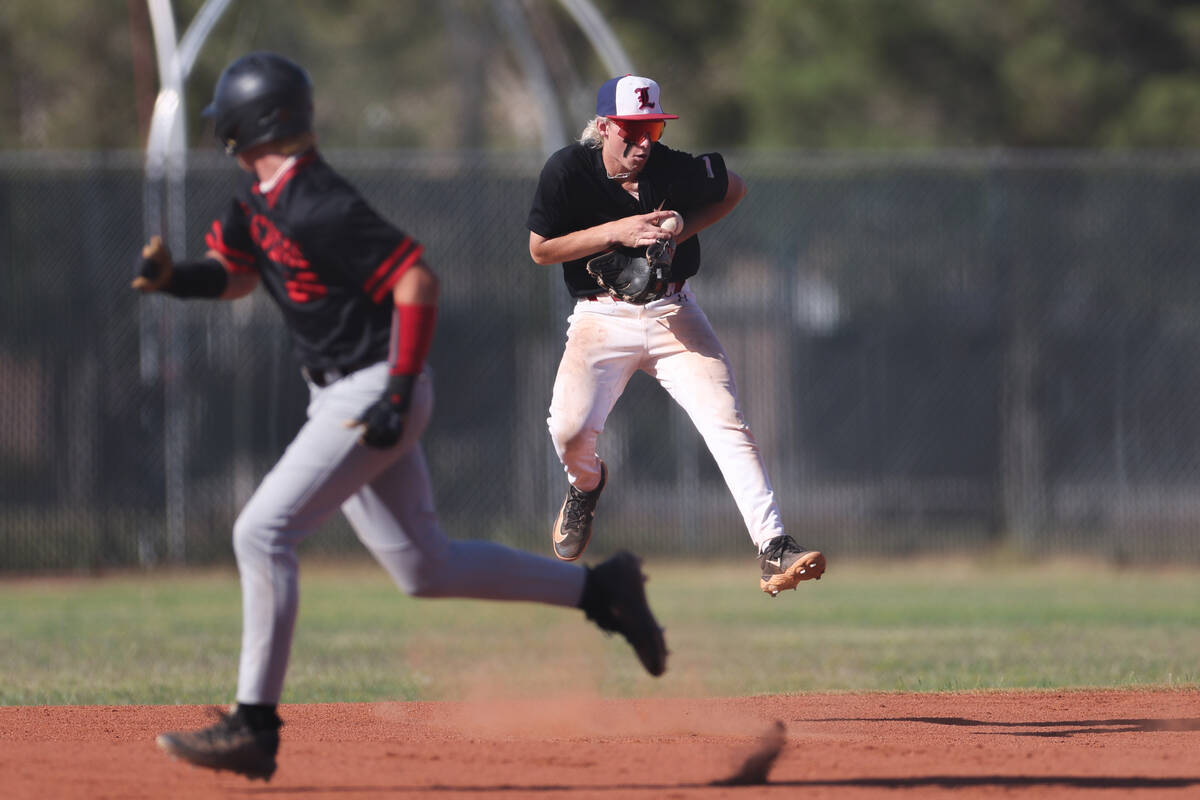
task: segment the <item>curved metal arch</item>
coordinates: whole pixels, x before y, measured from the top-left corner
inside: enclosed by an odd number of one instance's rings
[[[558,0],[572,17],[588,39],[596,53],[604,63],[610,75],[630,74],[634,72],[631,60],[605,19],[590,0]]]
[[[170,0],[147,0],[155,43],[161,87],[154,108],[147,145],[147,172],[152,177],[161,177],[165,172],[182,173],[186,166],[186,118],[185,89],[187,80],[203,44],[233,0],[206,0],[181,39],[177,40],[175,22]]]
[[[161,87],[156,100],[147,143],[146,167],[148,180],[161,180],[168,175],[182,175],[186,169],[186,81],[207,38],[233,0],[206,0],[181,39],[177,40],[175,22],[170,0],[147,0],[154,36]],[[543,102],[542,146],[549,152],[565,143],[568,136],[561,114],[551,100],[549,71],[543,59],[536,57],[538,49],[522,23],[523,19],[518,3],[495,0],[494,7],[507,33],[514,44],[534,97],[548,98]],[[559,0],[560,4],[577,24],[610,74],[627,74],[633,72],[632,61],[604,17],[590,0]],[[168,209],[168,219],[177,216]],[[154,228],[162,229],[161,221]]]
[[[493,9],[512,45],[525,76],[531,96],[538,102],[541,113],[540,137],[543,152],[548,154],[565,145],[571,137],[555,98],[550,70],[528,30],[520,0],[493,0]],[[567,12],[582,31],[610,75],[629,74],[633,72],[632,62],[609,25],[590,0],[559,0],[560,4]]]

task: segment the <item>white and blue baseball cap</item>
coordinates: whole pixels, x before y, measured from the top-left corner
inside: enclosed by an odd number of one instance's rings
[[[664,113],[660,104],[660,88],[656,82],[648,78],[631,75],[613,77],[603,84],[598,93],[596,111],[597,115],[616,120],[644,121],[678,119],[677,115]]]

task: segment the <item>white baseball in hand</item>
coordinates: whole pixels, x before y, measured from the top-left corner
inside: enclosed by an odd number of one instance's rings
[[[683,219],[680,213],[672,210],[672,216],[665,219],[660,222],[659,227],[666,231],[670,232],[677,236],[682,232],[684,225]]]

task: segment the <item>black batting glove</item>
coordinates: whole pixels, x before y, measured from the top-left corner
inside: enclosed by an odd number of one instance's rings
[[[360,442],[369,447],[384,449],[393,447],[401,438],[417,375],[391,375],[385,393],[361,414],[351,425],[362,430]]]

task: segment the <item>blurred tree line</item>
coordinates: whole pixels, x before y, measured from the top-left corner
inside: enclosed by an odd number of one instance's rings
[[[593,0],[620,38],[637,71],[655,78],[664,86],[664,106],[683,117],[672,143],[719,148],[1194,147],[1200,143],[1200,6],[1195,0],[664,0]],[[570,136],[589,118],[596,86],[609,76],[574,22],[557,0],[235,0],[205,47],[189,82],[188,106],[192,143],[204,144],[209,134],[198,112],[208,100],[213,82],[226,62],[251,49],[276,49],[306,64],[317,86],[319,132],[329,147],[535,148],[539,99],[531,96],[517,48],[529,46],[505,30],[499,9],[514,3],[553,80]],[[0,149],[138,149],[144,142],[158,79],[146,0],[64,3],[41,0],[6,0],[0,7]],[[180,36],[202,4],[199,0],[174,0]]]

